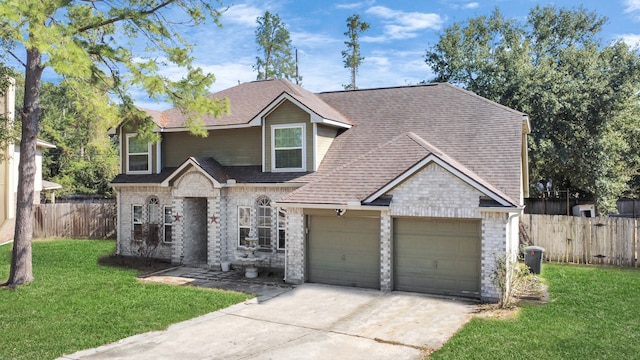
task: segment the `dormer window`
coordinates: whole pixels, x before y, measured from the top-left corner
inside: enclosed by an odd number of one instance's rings
[[[151,144],[138,138],[136,134],[126,134],[127,154],[127,174],[151,174]]]
[[[272,131],[272,171],[306,171],[305,125],[303,124],[284,124],[280,125],[274,125],[271,127]]]

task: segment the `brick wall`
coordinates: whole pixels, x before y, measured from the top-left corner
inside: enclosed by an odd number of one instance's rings
[[[173,244],[161,243],[155,257],[171,260],[175,264],[184,264],[186,247],[185,239],[197,235],[193,226],[187,226],[186,220],[198,216],[202,219],[200,212],[206,212],[206,232],[207,246],[205,259],[210,268],[218,268],[223,260],[232,262],[243,253],[238,249],[238,206],[249,206],[257,210],[256,201],[260,196],[267,196],[273,203],[292,190],[297,186],[286,185],[281,187],[267,186],[260,187],[239,185],[230,187],[221,187],[213,183],[199,171],[193,169],[188,171],[176,181],[173,187],[149,186],[133,186],[120,188],[119,206],[120,210],[118,243],[119,253],[125,255],[131,255],[132,213],[132,205],[143,205],[143,218],[147,217],[147,202],[152,195],[159,199],[159,208],[162,213],[164,204],[173,206],[173,215],[178,216],[178,220],[173,222]],[[276,250],[277,242],[277,211],[274,207],[272,211],[272,239],[273,249],[258,254],[266,259],[261,266],[284,268],[284,250]],[[185,202],[192,198],[206,198],[206,206],[185,206]],[[253,222],[254,229],[258,224],[254,211]]]
[[[496,286],[491,279],[491,275],[496,268],[496,258],[506,253],[507,247],[506,238],[508,213],[486,212],[482,212],[481,269],[482,274],[481,279],[481,296],[483,300],[490,301],[499,301],[499,292]]]
[[[288,235],[286,247],[287,262],[285,275],[287,283],[299,284],[303,283],[305,279],[305,223],[303,211],[301,208],[287,208],[287,225],[286,229]]]
[[[235,259],[244,253],[238,248],[239,243],[238,220],[238,206],[246,206],[252,208],[252,226],[255,230],[257,226],[257,208],[256,201],[259,197],[264,196],[268,197],[273,202],[277,201],[284,195],[292,191],[295,187],[287,186],[283,187],[247,186],[238,185],[231,187],[226,187],[221,189],[220,222],[219,226],[220,230],[220,255],[221,261],[227,261],[234,263]],[[258,252],[257,254],[265,259],[260,266],[284,268],[284,250],[276,250],[277,244],[277,211],[274,207],[271,214],[271,239],[273,247],[271,250]],[[287,228],[287,241],[291,235]]]
[[[150,198],[155,196],[159,201],[158,211],[161,213],[156,214],[161,220],[163,217],[163,205],[173,205],[171,193],[169,188],[157,186],[136,186],[123,188],[119,191],[120,193],[118,207],[119,213],[118,224],[119,228],[118,235],[118,253],[122,255],[132,255],[131,244],[133,229],[133,216],[132,218],[133,205],[141,205],[143,210],[143,218],[147,219],[149,215],[147,205]],[[156,251],[155,257],[162,259],[172,259],[172,244],[161,242]]]
[[[394,197],[388,210],[382,211],[380,233],[380,288],[384,291],[392,291],[392,264],[393,260],[392,231],[393,217],[425,217],[478,219],[482,221],[481,240],[481,297],[486,300],[497,300],[497,290],[489,277],[495,266],[495,254],[513,253],[517,252],[518,234],[517,218],[503,212],[492,212],[478,207],[480,192],[436,164],[431,164],[389,192]],[[193,171],[185,174],[176,184],[175,189],[160,187],[128,187],[121,190],[119,245],[120,253],[125,254],[131,253],[128,245],[130,241],[132,204],[144,205],[150,196],[157,196],[161,204],[173,204],[174,214],[185,215],[184,197],[204,197],[208,200],[202,210],[207,212],[207,261],[209,267],[218,267],[221,261],[233,262],[242,253],[238,248],[238,206],[247,206],[257,210],[256,201],[260,196],[266,196],[273,202],[293,190],[293,186],[236,186],[217,188],[203,175]],[[287,251],[275,250],[277,238],[277,211],[272,209],[272,242],[275,249],[259,252],[265,259],[262,266],[284,268],[286,260],[286,281],[292,283],[302,283],[305,279],[305,226],[303,209],[290,207],[287,211]],[[174,239],[173,248],[164,243],[159,250],[159,257],[168,258],[178,265],[184,261],[184,239],[186,235],[183,222],[177,221],[173,227]],[[253,215],[254,227],[256,219]]]
[[[483,194],[437,164],[430,164],[421,171],[411,177],[390,192],[393,196],[390,208],[390,217],[407,216],[417,217],[460,218],[481,219],[482,224],[481,237],[481,296],[483,300],[494,301],[498,299],[497,287],[491,282],[490,275],[495,267],[495,254],[503,254],[517,250],[517,216],[511,219],[510,226],[508,231],[509,214],[502,212],[491,212],[479,209],[479,197]],[[381,290],[387,290],[392,288],[392,275],[390,270],[392,265],[392,246],[387,244],[387,234],[391,234],[392,221],[387,221],[383,215],[381,226]]]
[[[380,233],[381,231],[380,240],[380,282],[381,280],[380,289],[382,291],[390,291],[393,289],[392,278],[392,267],[393,249],[391,241],[391,231],[392,231],[390,211],[384,210],[381,215]]]
[[[437,164],[429,164],[422,170],[389,192],[394,197],[390,206],[392,216],[409,216],[455,218],[480,218],[478,207],[480,192],[464,182]]]

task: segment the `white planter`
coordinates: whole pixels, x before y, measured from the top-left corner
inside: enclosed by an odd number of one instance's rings
[[[230,262],[221,262],[221,270],[224,272],[228,272],[230,269],[230,264],[231,266]]]

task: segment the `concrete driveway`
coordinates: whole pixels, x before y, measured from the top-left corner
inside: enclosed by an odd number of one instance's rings
[[[273,359],[329,359],[338,358],[361,359],[422,359],[427,352],[439,348],[464,324],[470,319],[473,306],[469,303],[418,294],[400,292],[384,293],[379,291],[314,284],[305,284],[264,302],[250,301],[170,326],[167,330],[146,333],[127,338],[116,343],[63,356],[59,359]]]

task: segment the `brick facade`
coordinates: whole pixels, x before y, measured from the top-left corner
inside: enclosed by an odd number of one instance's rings
[[[244,253],[239,249],[238,212],[238,207],[250,207],[252,210],[252,228],[257,229],[257,205],[256,201],[261,197],[267,197],[271,202],[275,202],[296,188],[285,184],[281,187],[269,186],[246,186],[238,185],[221,189],[221,224],[220,228],[221,234],[220,257],[222,261],[227,261],[233,264],[238,256],[240,256]],[[271,212],[271,236],[272,248],[260,252],[257,254],[265,259],[261,265],[266,267],[275,268],[284,268],[285,250],[277,250],[277,209],[273,208]],[[289,211],[287,221],[290,221]],[[288,232],[287,239],[291,236]],[[287,223],[287,231],[289,226]]]
[[[174,187],[128,187],[120,189],[120,228],[118,241],[120,254],[130,254],[131,212],[133,204],[144,204],[152,196],[157,197],[161,204],[172,205],[174,213],[179,219],[173,223],[174,240],[172,244],[163,244],[158,252],[159,257],[169,259],[176,264],[183,264],[187,252],[185,238],[190,236],[184,219],[194,216],[193,211],[206,211],[206,265],[212,268],[219,267],[221,262],[226,261],[233,263],[243,252],[239,250],[238,207],[252,208],[252,227],[257,227],[256,200],[261,197],[266,197],[274,203],[297,187],[284,184],[277,186],[251,186],[239,184],[228,186],[213,183],[202,174],[192,169],[175,182]],[[495,285],[491,282],[490,275],[494,268],[496,254],[509,253],[515,255],[518,244],[518,217],[506,212],[479,208],[479,197],[483,194],[437,164],[430,164],[391,190],[392,202],[387,210],[381,210],[380,225],[380,290],[393,291],[393,217],[406,217],[478,219],[481,223],[481,297],[486,300],[497,300],[498,294]],[[272,208],[272,248],[257,253],[265,259],[261,266],[284,269],[286,282],[299,284],[305,282],[306,240],[305,216],[303,208],[287,208],[286,231],[287,235],[286,250],[277,250],[277,210]],[[192,197],[206,199],[206,204],[200,207],[186,206]]]
[[[174,220],[172,225],[173,243],[161,243],[154,257],[170,260],[175,265],[190,263],[196,265],[200,264],[212,268],[219,268],[221,262],[226,261],[233,263],[243,253],[238,247],[239,243],[238,226],[238,206],[246,206],[257,209],[256,200],[261,197],[266,197],[272,202],[277,200],[297,187],[289,185],[275,186],[244,186],[240,185],[225,187],[215,184],[197,170],[191,169],[176,180],[172,187],[152,186],[130,186],[119,189],[120,226],[118,237],[118,253],[124,255],[133,255],[131,244],[133,227],[132,214],[133,205],[143,205],[143,218],[148,219],[146,202],[153,197],[159,200],[159,212],[166,206],[172,206]],[[258,252],[264,259],[262,266],[276,268],[284,268],[285,250],[277,250],[277,209],[272,209],[271,236],[273,248]],[[191,241],[195,238],[206,238],[206,248],[203,253],[193,252],[191,248],[201,243]],[[257,227],[256,212],[252,210],[252,227]],[[199,225],[190,221],[195,218],[200,219]]]
[[[152,215],[162,220],[163,206],[168,205],[169,206],[173,205],[173,198],[169,188],[157,186],[134,186],[130,187],[119,189],[118,206],[118,211],[119,215],[118,222],[118,253],[122,255],[133,255],[132,243],[133,233],[133,205],[142,206],[142,215],[143,219],[149,219],[149,202],[153,197],[158,200],[157,214]],[[155,252],[154,257],[167,260],[172,259],[172,244],[162,241]]]
[[[306,237],[305,230],[305,217],[302,208],[289,208],[287,211],[287,235],[288,233],[286,248],[286,262],[285,279],[287,283],[299,284],[305,282],[305,241]]]
[[[437,164],[430,164],[420,171],[389,192],[394,197],[390,206],[390,217],[423,217],[481,219],[481,287],[480,291],[482,300],[495,301],[498,297],[497,289],[490,279],[490,275],[495,267],[495,254],[504,254],[507,250],[513,251],[515,238],[515,247],[517,251],[517,216],[509,218],[509,214],[504,212],[491,212],[491,210],[481,210],[479,206],[479,197],[483,194]],[[385,234],[392,234],[392,221],[386,221],[383,216],[381,224],[381,289],[386,291],[392,288],[392,273],[386,269],[392,269],[391,261],[392,253],[383,253],[392,251],[392,245],[386,246]],[[507,240],[507,225],[510,220],[510,238]]]

